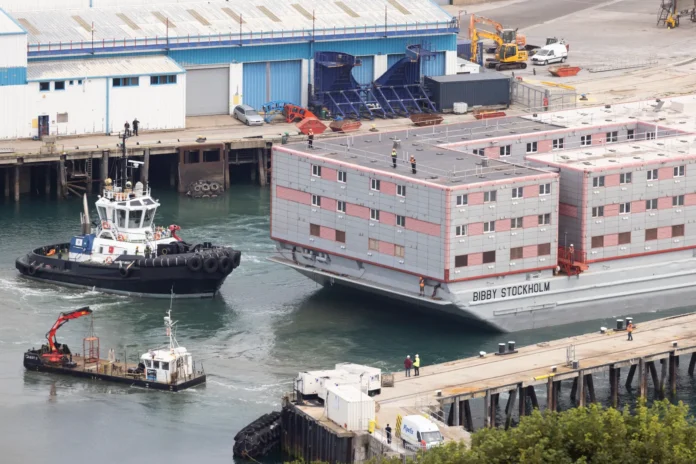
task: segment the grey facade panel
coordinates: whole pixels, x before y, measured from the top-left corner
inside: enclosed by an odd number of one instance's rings
[[[229,67],[220,67],[222,68],[198,69],[191,69],[187,71],[186,84],[186,116],[195,116],[225,114],[229,114]]]

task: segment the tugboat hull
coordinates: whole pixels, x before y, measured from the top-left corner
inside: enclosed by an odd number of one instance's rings
[[[103,292],[133,296],[171,298],[172,292],[176,298],[194,298],[213,297],[218,291],[225,279],[239,263],[239,253],[228,249],[218,248],[207,251],[149,258],[138,256],[124,256],[110,264],[87,261],[72,261],[46,256],[35,251],[17,259],[15,265],[20,273],[30,279],[72,287],[85,288]]]

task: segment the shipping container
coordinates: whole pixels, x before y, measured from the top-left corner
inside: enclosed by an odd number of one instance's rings
[[[467,39],[457,39],[457,56],[470,61],[472,52],[471,47],[472,41]],[[476,61],[479,65],[483,65],[483,42],[479,40],[478,44]]]
[[[320,379],[318,391],[318,397],[325,401],[326,399],[328,387],[347,386],[353,387],[367,393],[366,381],[364,379],[362,387],[359,375],[344,371],[335,370],[331,375]]]
[[[466,102],[469,108],[476,106],[498,105],[508,107],[510,103],[510,77],[501,73],[491,71],[474,74],[466,74],[442,76],[425,77],[424,82],[426,86],[432,93],[431,99],[439,111],[448,111],[452,110],[455,102]]]
[[[335,365],[336,370],[341,370],[359,375],[363,374],[362,381],[362,385],[367,388],[368,395],[372,396],[379,393],[381,390],[381,369],[368,366],[351,363],[339,363]]]
[[[318,395],[321,387],[320,383],[322,379],[327,378],[332,375],[336,374],[336,370],[319,370],[315,371],[301,372],[298,376],[295,383],[295,389],[305,396]]]
[[[375,419],[375,402],[367,395],[354,387],[346,386],[327,386],[327,398],[325,402],[325,416],[338,425],[350,431],[366,430],[370,421]]]

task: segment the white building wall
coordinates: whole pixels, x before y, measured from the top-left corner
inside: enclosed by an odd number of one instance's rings
[[[23,11],[35,11],[58,10],[82,8],[88,8],[90,5],[90,0],[15,0],[0,0],[0,8],[1,8],[8,12]]]
[[[131,87],[111,87],[109,98],[109,131],[116,132],[122,130],[126,120],[130,123],[136,118],[140,121],[140,130],[178,129],[185,127],[186,102],[186,79],[185,74],[177,74],[177,84],[155,85],[150,86],[150,77],[141,75],[139,86]],[[111,78],[108,83],[111,85]]]
[[[27,67],[27,34],[12,34],[4,35],[0,34],[0,68],[19,67]]]
[[[308,65],[310,61],[306,59],[302,59],[301,62],[301,102],[301,106],[306,107],[308,106],[308,95],[309,73],[309,69]]]
[[[230,74],[229,83],[230,87],[229,94],[230,98],[229,113],[231,115],[235,107],[243,103],[243,63],[232,63],[230,66]]]
[[[50,83],[50,91],[40,91],[39,82],[30,82],[27,86],[27,94],[28,120],[32,132],[21,136],[38,136],[38,115],[49,115],[49,130],[51,135],[67,135],[97,133],[104,133],[106,121],[106,78],[87,78],[80,86],[77,79],[73,79],[73,85],[69,85],[71,79],[65,80],[65,90],[54,91],[54,82]],[[59,122],[58,114],[67,114],[67,122]]]
[[[24,85],[13,85],[11,86],[0,86],[0,139],[12,139],[22,137],[31,137],[32,133],[32,128],[31,119],[28,112],[27,97],[28,86]]]
[[[373,70],[373,81],[375,81],[380,77],[387,71],[388,67],[388,55],[374,55]]]
[[[452,50],[446,50],[445,53],[445,74],[450,75],[457,74],[458,63],[457,62],[457,52]]]

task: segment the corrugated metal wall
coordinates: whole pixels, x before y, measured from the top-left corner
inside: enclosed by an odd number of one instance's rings
[[[202,69],[191,69],[187,71],[186,100],[186,116],[194,116],[224,114],[229,114],[229,67],[222,68]]]
[[[405,54],[389,54],[387,58],[387,62],[388,68],[389,68],[402,59],[405,58]]]
[[[245,63],[243,66],[243,102],[246,104],[258,109],[267,101],[266,97],[268,81],[267,70],[267,62],[261,62],[259,63]]]
[[[428,59],[421,59],[421,72],[422,76],[436,76],[445,75],[445,52],[438,52],[435,56]]]
[[[270,67],[271,81],[269,101],[275,101],[279,100],[291,102],[297,105],[301,105],[301,60],[296,60],[292,61],[286,61],[272,62]]]
[[[297,104],[301,104],[301,60],[283,61],[252,63],[245,63],[243,69],[243,102],[259,110],[265,102],[280,100],[287,101]]]
[[[369,84],[373,81],[374,75],[374,56],[361,56],[359,57],[362,61],[362,65],[354,67],[352,71],[353,76],[359,84]]]

